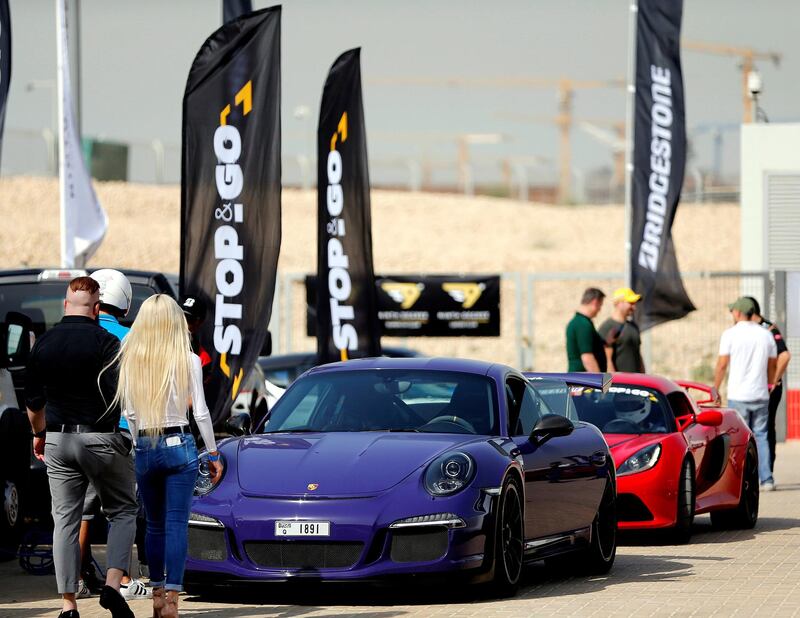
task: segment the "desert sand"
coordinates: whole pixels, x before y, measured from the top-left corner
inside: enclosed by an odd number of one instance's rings
[[[510,273],[502,288],[502,336],[498,338],[413,338],[398,342],[431,354],[470,356],[535,367],[540,370],[562,370],[566,363],[562,332],[585,286],[594,283],[610,293],[622,280],[600,275],[624,271],[624,234],[623,207],[617,205],[559,206],[525,203],[506,199],[374,190],[372,196],[374,268],[377,273]],[[110,219],[108,235],[90,265],[178,272],[180,187],[96,182],[96,192]],[[744,289],[736,278],[708,279],[689,277],[686,284],[699,310],[686,319],[655,328],[649,344],[653,370],[677,377],[706,377],[721,329],[727,326],[726,304]],[[57,180],[48,178],[12,177],[0,179],[0,207],[4,224],[0,230],[0,268],[56,266],[59,258]],[[672,231],[680,265],[684,273],[739,270],[739,207],[733,204],[681,205]],[[316,192],[287,189],[283,193],[283,233],[279,272],[285,277],[313,272],[316,262]],[[300,282],[291,283],[291,301],[283,299],[272,325],[278,351],[313,349],[314,341],[305,337],[304,295]],[[529,275],[543,277],[547,273],[598,273],[581,279],[527,282]],[[522,359],[517,348],[516,281],[522,281],[519,323],[525,348]],[[609,302],[597,322],[609,314]],[[524,309],[531,303],[531,315]]]

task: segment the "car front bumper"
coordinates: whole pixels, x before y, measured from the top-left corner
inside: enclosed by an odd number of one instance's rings
[[[379,579],[394,576],[466,571],[478,576],[491,569],[490,554],[496,496],[482,490],[469,489],[452,497],[442,498],[382,495],[363,498],[293,500],[238,496],[232,504],[202,500],[195,501],[192,513],[217,521],[190,521],[189,549],[184,580],[188,589],[198,590],[208,585],[231,585],[299,579],[343,581]],[[330,535],[325,537],[277,537],[275,527],[276,520],[312,522],[330,522]],[[402,522],[409,518],[434,514],[453,514],[458,521],[448,523]]]

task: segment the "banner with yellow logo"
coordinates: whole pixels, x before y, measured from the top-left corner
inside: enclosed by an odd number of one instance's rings
[[[212,359],[205,368],[206,399],[216,425],[224,421],[246,375],[251,371],[264,343],[271,314],[281,237],[280,6],[248,14],[220,28],[206,40],[193,62],[185,88],[183,117],[181,211],[181,293],[205,305],[206,317],[197,335],[199,347]]]
[[[380,328],[377,321],[372,252],[370,192],[365,125],[361,90],[360,49],[353,49],[342,54],[332,65],[325,84],[321,104],[318,129],[318,240],[316,320],[318,363],[326,363],[354,358],[381,355]]]
[[[377,315],[383,336],[411,337],[415,336],[436,337],[470,336],[477,337],[500,337],[500,275],[446,275],[377,275],[375,281],[375,288],[377,296]],[[307,306],[307,335],[312,336],[316,335],[317,277],[306,277]]]

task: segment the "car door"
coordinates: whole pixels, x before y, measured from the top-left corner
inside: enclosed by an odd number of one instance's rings
[[[718,480],[722,474],[727,460],[729,439],[727,435],[720,433],[717,427],[707,426],[695,422],[688,425],[683,431],[694,462],[696,483],[695,491],[698,498]],[[694,416],[696,412],[694,405],[685,393],[679,391],[675,391],[666,395],[670,406],[676,417]]]
[[[586,527],[592,523],[602,489],[597,482],[596,466],[592,463],[593,442],[598,440],[594,432],[586,433],[587,429],[579,424],[569,436],[553,437],[542,442],[532,442],[529,438],[531,431],[543,414],[556,413],[549,408],[542,397],[528,384],[514,378],[508,378],[506,385],[510,421],[509,434],[519,449],[525,472],[525,522],[526,538],[539,538],[557,535]]]

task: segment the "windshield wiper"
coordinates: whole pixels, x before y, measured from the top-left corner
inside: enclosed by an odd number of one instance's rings
[[[397,432],[415,432],[419,433],[420,431],[419,429],[413,428],[393,428],[389,429],[381,429],[376,431]]]

